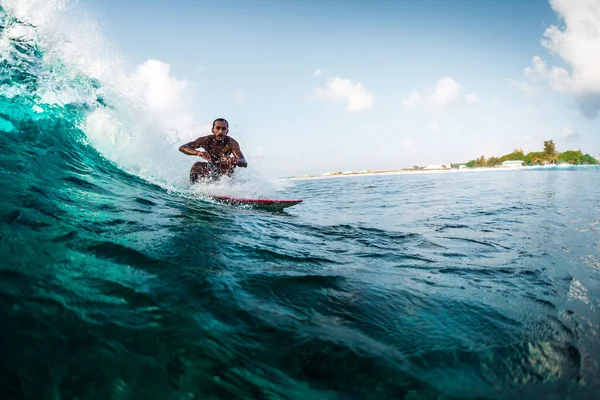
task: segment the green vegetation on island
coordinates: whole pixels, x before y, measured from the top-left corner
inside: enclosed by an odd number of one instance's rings
[[[465,165],[470,168],[477,167],[492,167],[500,165],[506,161],[523,161],[523,164],[530,166],[548,164],[558,164],[565,163],[573,165],[590,165],[599,163],[597,160],[588,154],[584,154],[579,150],[568,150],[561,153],[556,151],[555,143],[551,139],[544,142],[544,150],[541,152],[529,152],[526,155],[522,149],[516,149],[511,153],[498,157],[492,156],[486,159],[483,155],[475,160],[471,160]]]

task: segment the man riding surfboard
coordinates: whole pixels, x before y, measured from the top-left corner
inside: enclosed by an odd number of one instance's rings
[[[212,135],[204,136],[186,144],[180,146],[179,151],[187,155],[202,157],[206,162],[199,161],[192,166],[190,172],[190,183],[194,184],[200,179],[218,180],[223,175],[231,176],[236,167],[247,167],[247,162],[240,149],[239,143],[233,138],[228,136],[228,123],[224,118],[219,118],[213,121],[212,131]],[[197,151],[200,147],[204,151]]]

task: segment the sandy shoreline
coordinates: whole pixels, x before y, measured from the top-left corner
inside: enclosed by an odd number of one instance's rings
[[[335,174],[331,173],[327,173],[319,175],[308,175],[284,177],[280,178],[281,179],[295,180],[310,179],[324,179],[363,176],[392,175],[401,174],[432,174],[482,172],[489,172],[512,171],[532,169],[571,169],[578,166],[575,166],[546,165],[548,166],[522,166],[500,167],[484,167],[476,168],[454,169],[415,170],[386,170],[362,172],[347,172]]]

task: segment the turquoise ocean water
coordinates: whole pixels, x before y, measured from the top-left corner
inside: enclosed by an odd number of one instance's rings
[[[131,151],[139,133],[159,135],[139,122],[137,104],[119,92],[119,86],[85,71],[103,67],[68,55],[69,43],[60,41],[60,24],[37,25],[24,18],[18,2],[3,1],[0,15],[0,219],[0,397],[4,399],[311,399],[590,398],[600,387],[600,169],[596,167],[542,168],[514,171],[384,175],[276,182],[260,179],[257,187],[247,177],[213,189],[247,195],[305,199],[303,203],[279,214],[216,204],[186,185],[189,160],[173,162],[178,148],[166,136],[160,154],[149,158]]]

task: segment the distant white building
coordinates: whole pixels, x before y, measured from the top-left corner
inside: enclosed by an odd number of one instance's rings
[[[501,163],[502,168],[503,167],[517,167],[522,166],[524,165],[524,161],[520,160],[508,160]]]

